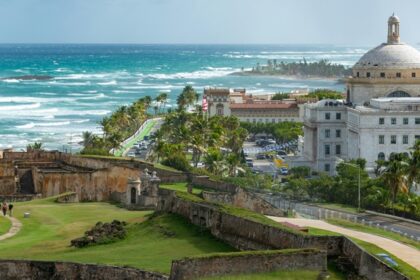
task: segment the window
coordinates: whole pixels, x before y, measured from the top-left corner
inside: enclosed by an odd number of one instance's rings
[[[253,123],[256,123],[256,119],[253,119]]]
[[[408,144],[408,135],[403,135],[403,144]]]
[[[411,75],[413,79],[414,78],[416,77],[416,73],[414,72],[413,71]]]
[[[356,75],[358,78],[360,76],[359,72],[357,72]]]
[[[397,72],[396,75],[397,78],[401,78],[401,73],[399,72]]]
[[[371,74],[370,76],[370,72],[367,72],[366,75],[367,78],[370,78]]]
[[[325,154],[326,156],[330,155],[330,145],[325,145],[324,149],[325,147]]]
[[[341,153],[341,145],[336,145],[335,149],[335,153],[336,155],[340,155]]]
[[[336,131],[336,138],[341,138],[341,131],[342,130],[338,129]]]
[[[396,144],[397,140],[397,136],[395,135],[391,135],[391,144]]]
[[[415,118],[415,124],[420,124],[420,118]]]
[[[379,135],[379,144],[384,144],[385,143],[384,138],[385,138],[384,135]]]
[[[337,120],[341,120],[341,113],[336,113],[336,118]]]
[[[391,124],[394,125],[395,125],[397,121],[396,122],[396,118],[391,118]]]
[[[384,124],[384,118],[379,118],[379,124],[382,125]]]
[[[220,116],[221,116],[223,115],[224,107],[222,104],[218,104],[216,107],[216,114]]]
[[[415,140],[417,140],[415,141],[420,140],[420,135],[415,135]]]
[[[404,125],[408,125],[409,121],[408,118],[403,118],[403,123]]]
[[[378,155],[378,160],[385,160],[385,154],[382,152],[381,151]]]
[[[385,78],[385,73],[383,72],[381,72],[380,75],[381,78]]]
[[[275,119],[272,119],[272,123],[275,123],[276,122]]]
[[[325,172],[329,172],[330,170],[330,164],[325,164],[324,166],[324,170]]]
[[[330,138],[330,129],[326,129],[325,132],[325,138]]]
[[[326,120],[330,120],[330,113],[325,113],[325,118]]]

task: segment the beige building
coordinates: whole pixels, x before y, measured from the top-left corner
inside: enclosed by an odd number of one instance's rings
[[[399,18],[393,15],[388,20],[388,41],[367,52],[353,67],[353,76],[347,79],[348,91],[347,102],[334,100],[322,100],[315,104],[306,104],[304,112],[304,145],[300,157],[290,158],[290,166],[306,165],[316,170],[334,174],[337,163],[343,160],[363,158],[367,161],[366,167],[368,171],[373,172],[377,160],[386,160],[394,153],[406,153],[420,137],[420,52],[412,47],[400,42],[399,30],[400,23]]]
[[[302,103],[310,101],[314,102],[317,100],[300,99],[300,97],[293,98],[280,101],[276,100],[270,100],[272,95],[257,96],[247,95],[245,89],[208,88],[204,90],[204,96],[207,100],[208,104],[208,109],[207,113],[209,116],[220,115],[228,116],[232,115],[238,117],[242,122],[265,123],[275,123],[287,121],[302,121],[303,109]]]
[[[386,42],[367,52],[353,67],[353,76],[347,79],[347,89],[348,101],[354,104],[363,105],[373,98],[384,97],[416,97],[420,96],[420,52],[414,48],[404,43],[400,42],[400,21],[397,16],[393,15],[388,19],[388,38]]]

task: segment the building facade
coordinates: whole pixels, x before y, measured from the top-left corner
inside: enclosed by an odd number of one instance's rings
[[[236,116],[240,121],[258,123],[275,123],[287,121],[302,121],[303,111],[303,102],[313,102],[314,100],[299,101],[299,98],[293,98],[281,101],[275,100],[270,100],[270,96],[261,97],[249,95],[247,95],[245,89],[238,89],[208,88],[204,90],[204,96],[208,103],[208,109],[207,114],[210,116],[220,115],[227,116]]]
[[[368,171],[373,172],[377,160],[387,160],[392,153],[408,152],[415,142],[420,139],[420,53],[412,47],[400,42],[400,20],[394,15],[388,19],[388,41],[367,52],[353,67],[353,75],[347,79],[347,101],[323,100],[313,104],[305,104],[304,109],[304,143],[301,155],[290,159],[290,166],[306,165],[315,170],[334,174],[336,165],[343,160],[362,158],[366,159]]]

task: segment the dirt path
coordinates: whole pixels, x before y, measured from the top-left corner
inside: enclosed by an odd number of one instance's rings
[[[22,223],[17,219],[13,217],[8,216],[4,216],[12,222],[12,225],[8,232],[2,235],[0,235],[0,241],[3,240],[7,239],[17,234],[20,230],[22,226]]]
[[[273,220],[279,222],[287,222],[298,226],[307,227],[312,227],[326,230],[339,233],[347,236],[352,237],[374,244],[383,249],[387,251],[414,267],[418,270],[420,270],[420,251],[415,248],[408,246],[396,241],[390,239],[375,235],[358,231],[345,228],[338,226],[333,225],[321,220],[315,220],[300,218],[290,218],[274,217],[268,216]]]

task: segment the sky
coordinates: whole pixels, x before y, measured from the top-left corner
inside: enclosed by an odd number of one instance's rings
[[[387,19],[394,11],[401,19],[401,37],[404,42],[416,45],[420,45],[420,33],[417,29],[420,25],[420,0],[285,0],[0,0],[0,43],[131,43],[150,44],[159,43],[172,44],[176,43],[187,44],[316,44],[361,45],[365,46],[376,45],[386,40]]]

